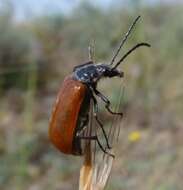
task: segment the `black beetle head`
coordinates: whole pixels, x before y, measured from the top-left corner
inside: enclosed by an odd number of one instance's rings
[[[103,77],[107,77],[111,78],[112,77],[117,77],[115,76],[119,77],[123,77],[123,72],[117,69],[118,68],[113,68],[113,67],[107,64],[98,64],[95,66],[99,76],[101,77],[99,78]]]

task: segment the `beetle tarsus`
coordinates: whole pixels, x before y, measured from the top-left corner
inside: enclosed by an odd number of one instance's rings
[[[123,117],[123,113],[121,112],[114,112],[110,109],[109,105],[110,107],[110,104],[106,104],[106,106],[105,106],[109,113],[113,114],[114,115],[121,115],[119,116]]]

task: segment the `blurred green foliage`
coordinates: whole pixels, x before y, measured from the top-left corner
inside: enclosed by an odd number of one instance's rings
[[[117,189],[166,190],[170,189],[179,190],[183,188],[182,180],[183,174],[181,170],[183,155],[181,131],[182,133],[183,95],[183,68],[182,64],[183,56],[182,52],[183,46],[183,6],[160,4],[149,6],[141,4],[141,1],[132,1],[129,9],[120,7],[109,10],[102,10],[84,2],[75,9],[71,15],[67,16],[60,14],[45,15],[21,22],[15,21],[12,7],[0,10],[0,90],[1,101],[0,116],[1,121],[0,128],[0,189],[4,190],[39,189],[76,189],[79,166],[80,159],[61,155],[54,149],[49,147],[47,136],[48,119],[51,111],[51,107],[61,82],[65,76],[72,71],[73,66],[88,61],[88,46],[91,40],[95,40],[95,61],[110,61],[114,51],[134,18],[140,14],[142,18],[123,48],[119,57],[131,47],[137,43],[143,41],[148,42],[152,45],[151,49],[142,48],[128,57],[121,69],[125,71],[125,91],[124,104],[126,115],[126,127],[122,129],[122,134],[120,138],[119,153],[115,162],[114,174],[107,189]],[[140,142],[132,143],[128,142],[128,133],[138,128],[142,133]],[[113,90],[112,85],[106,84],[100,87],[109,93]],[[119,95],[114,92],[111,98],[115,102]]]

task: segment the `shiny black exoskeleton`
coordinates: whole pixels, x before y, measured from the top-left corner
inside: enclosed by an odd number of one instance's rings
[[[98,80],[102,78],[103,77],[109,77],[109,78],[117,76],[118,77],[123,77],[123,72],[122,72],[115,68],[112,68],[110,65],[98,63],[99,64],[95,64],[91,61],[86,63],[75,67],[74,70],[74,78],[77,80],[87,84],[94,84],[98,82]]]

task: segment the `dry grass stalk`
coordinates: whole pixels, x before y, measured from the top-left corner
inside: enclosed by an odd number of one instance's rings
[[[104,155],[104,160],[103,158],[102,164],[100,161],[100,165],[95,165],[92,177],[92,188],[90,189],[95,190],[93,189],[99,190],[103,190],[105,187],[111,171],[113,162],[113,157],[112,157],[108,155]]]
[[[83,165],[80,171],[80,183],[79,190],[103,190],[106,185],[110,172],[112,167],[113,159],[114,158],[109,155],[105,154],[104,156],[103,154],[103,159],[101,159],[99,163],[93,163],[91,157],[92,156],[91,151],[91,147],[89,152],[88,150],[86,154],[85,153],[84,161]]]
[[[89,140],[85,142],[84,149],[85,147],[84,154],[84,160],[83,165],[80,171],[80,173],[79,190],[102,190],[104,189],[106,185],[111,171],[114,158],[110,155],[108,154],[104,154],[102,151],[98,152],[97,153],[95,144]],[[120,126],[121,118],[118,117],[120,116],[115,116],[111,125],[111,127],[108,134],[108,139],[109,141],[112,146],[116,144],[117,143],[120,130]],[[93,110],[94,109],[90,109],[90,118],[86,133],[87,136],[91,136],[92,134],[96,135],[97,134],[95,130],[96,130],[95,125],[93,121]],[[119,94],[119,102],[115,105],[115,109],[118,113],[121,105],[122,98],[124,90],[124,88],[118,88],[120,89]],[[92,61],[93,60],[94,50],[93,46],[89,46],[89,57]],[[114,154],[114,150],[112,148],[109,153]],[[90,104],[91,108],[93,108],[93,103],[91,100]]]
[[[92,169],[92,158],[91,149],[91,145],[92,144],[88,143],[87,144],[85,147],[84,162],[82,167],[80,171],[80,175],[79,190],[91,190],[91,185]]]

